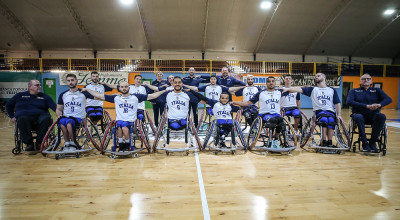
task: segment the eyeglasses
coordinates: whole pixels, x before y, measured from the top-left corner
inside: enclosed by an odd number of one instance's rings
[[[360,79],[364,81],[368,80],[372,80],[372,78],[362,78]]]
[[[40,84],[36,84],[33,86],[39,87],[43,85]]]

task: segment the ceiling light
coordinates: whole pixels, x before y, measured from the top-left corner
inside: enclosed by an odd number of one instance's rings
[[[396,11],[393,9],[388,9],[384,11],[384,15],[390,15],[394,13]]]
[[[272,7],[272,2],[267,1],[263,1],[265,2],[262,2],[260,6],[262,10],[263,9],[268,9]]]
[[[131,5],[133,2],[133,0],[120,0],[120,2],[124,5]]]

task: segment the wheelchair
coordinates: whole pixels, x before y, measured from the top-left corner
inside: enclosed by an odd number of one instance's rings
[[[296,134],[297,141],[300,142],[301,142],[301,138],[305,128],[306,122],[309,120],[305,113],[299,109],[300,111],[300,119],[299,123],[298,128],[299,133]],[[282,117],[286,118],[289,123],[291,123],[291,124],[294,129],[295,118],[294,116],[290,116],[285,114],[285,111],[282,107],[281,112]],[[285,110],[289,110],[291,109],[287,109]]]
[[[15,122],[14,127],[14,139],[15,147],[12,149],[12,153],[15,155],[19,154],[22,152],[26,152],[25,150],[26,146],[23,142],[21,138],[20,130],[18,128],[17,122]],[[34,141],[36,141],[37,132],[36,134],[37,125],[35,121],[34,126],[35,129],[31,131],[32,135]],[[35,149],[34,151],[28,151],[29,153],[34,154],[38,152],[40,152],[39,151]],[[50,127],[51,123],[47,126]],[[36,148],[36,142],[34,147]]]
[[[201,145],[199,137],[196,128],[193,123],[189,115],[188,114],[186,126],[176,130],[169,126],[167,115],[167,110],[164,110],[157,132],[153,145],[153,152],[157,152],[161,150],[165,151],[167,155],[174,152],[185,152],[186,155],[189,155],[189,151],[198,150],[196,149],[201,149]],[[186,146],[185,148],[170,148],[169,146],[171,137],[173,137],[176,139],[184,138]],[[161,138],[162,142],[160,143]]]
[[[41,147],[41,152],[43,156],[54,155],[56,160],[67,157],[74,157],[79,158],[82,153],[88,152],[96,149],[100,151],[101,143],[100,135],[97,132],[96,126],[91,121],[84,118],[81,122],[75,129],[74,141],[76,146],[75,150],[70,148],[65,149],[63,143],[62,143],[64,139],[61,128],[59,124],[60,119],[65,117],[60,117],[51,125],[46,134],[43,140]]]
[[[201,115],[199,121],[200,119],[197,129],[197,131],[199,135],[202,134],[204,135],[209,129],[212,124],[212,117],[214,116],[212,112],[212,108],[210,107],[206,107],[206,109],[204,109]]]
[[[251,125],[258,116],[258,110],[257,106],[253,105],[250,105],[250,106],[242,108],[238,111],[235,119],[242,128],[243,126],[242,130],[243,132],[247,131],[246,129],[251,126]]]
[[[273,148],[272,143],[274,136],[274,131],[278,125],[268,121],[264,121],[261,117],[257,117],[251,125],[247,140],[247,145],[251,151],[255,150],[264,151],[267,156],[269,152],[273,153],[277,153],[290,155],[292,151],[296,149],[297,141],[295,133],[293,128],[286,118],[282,118],[283,120],[282,129],[279,135],[278,139],[280,144],[280,148]],[[257,145],[258,141],[262,143],[262,145]]]
[[[322,114],[317,118],[316,113],[306,122],[301,135],[300,144],[301,148],[307,151],[314,150],[318,153],[333,154],[339,154],[350,149],[350,139],[348,130],[347,130],[343,121],[338,122],[340,123],[335,122],[334,136],[335,142],[332,140],[333,147],[322,146],[322,133],[323,123],[319,122],[319,118],[327,115]],[[309,144],[308,141],[311,137],[311,141]]]
[[[352,147],[352,151],[355,153],[357,149],[357,147],[360,152],[362,152],[362,148],[361,150],[362,144],[361,138],[359,135],[358,127],[354,122],[352,117],[351,116],[348,125],[348,130],[350,133],[350,147]],[[384,127],[383,127],[377,140],[377,145],[380,154],[381,152],[384,157],[386,154],[387,148],[386,150],[388,135],[388,131],[386,123],[385,122]],[[367,129],[372,130],[372,125],[370,124],[365,124],[365,131],[367,136],[371,136],[372,131],[368,132],[367,133]],[[357,139],[356,140],[355,135],[357,135]]]
[[[142,151],[146,151],[149,153],[151,152],[149,139],[148,134],[148,128],[146,124],[141,121],[142,120],[137,119],[133,126],[130,126],[129,131],[129,149],[123,150],[119,149],[117,152],[116,148],[118,148],[117,141],[116,131],[117,129],[116,125],[117,121],[112,121],[107,128],[104,136],[102,141],[101,150],[101,154],[110,154],[111,159],[115,159],[117,155],[119,157],[124,156],[128,156],[136,158],[138,157],[138,153]],[[141,148],[136,148],[136,143],[137,139],[141,141]],[[111,140],[114,140],[110,143],[110,142]]]
[[[234,119],[232,119],[233,125],[229,132],[223,131],[227,129],[225,126],[227,125],[217,125],[217,118],[212,123],[207,132],[201,150],[209,149],[214,151],[216,155],[220,152],[230,152],[235,155],[236,150],[243,149],[247,149],[244,137],[241,129],[238,122]],[[228,137],[230,135],[231,137],[229,143],[229,148],[225,144],[226,142],[225,137]],[[224,132],[221,136],[222,131]],[[242,145],[239,145],[239,141],[240,143]]]

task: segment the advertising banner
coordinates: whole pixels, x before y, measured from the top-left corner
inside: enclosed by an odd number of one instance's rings
[[[127,81],[128,83],[128,72],[99,72],[99,76],[100,80],[98,81],[111,84],[116,85],[123,81]],[[59,73],[59,77],[60,85],[67,85],[66,78],[67,74],[71,73],[76,75],[78,80],[78,85],[86,85],[90,83],[91,81],[91,72],[65,72],[63,73]]]

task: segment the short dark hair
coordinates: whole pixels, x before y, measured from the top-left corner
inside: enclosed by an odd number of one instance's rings
[[[224,95],[228,95],[229,97],[229,93],[225,92],[223,92],[222,91],[221,96]]]
[[[140,75],[135,75],[134,79],[135,78],[140,77],[140,78],[144,78]]]
[[[71,77],[75,78],[76,80],[77,78],[78,77],[74,74],[70,73],[66,75],[66,78]]]
[[[178,76],[176,76],[175,75],[174,80],[176,79],[180,79],[182,82],[182,78]]]
[[[211,74],[210,79],[213,78],[217,78],[217,76],[216,75],[212,75]]]
[[[91,72],[91,75],[95,74],[99,75],[100,74],[96,71],[92,71],[94,72]]]
[[[292,79],[292,75],[290,74],[286,74],[282,76],[284,77],[282,78],[291,77]]]

